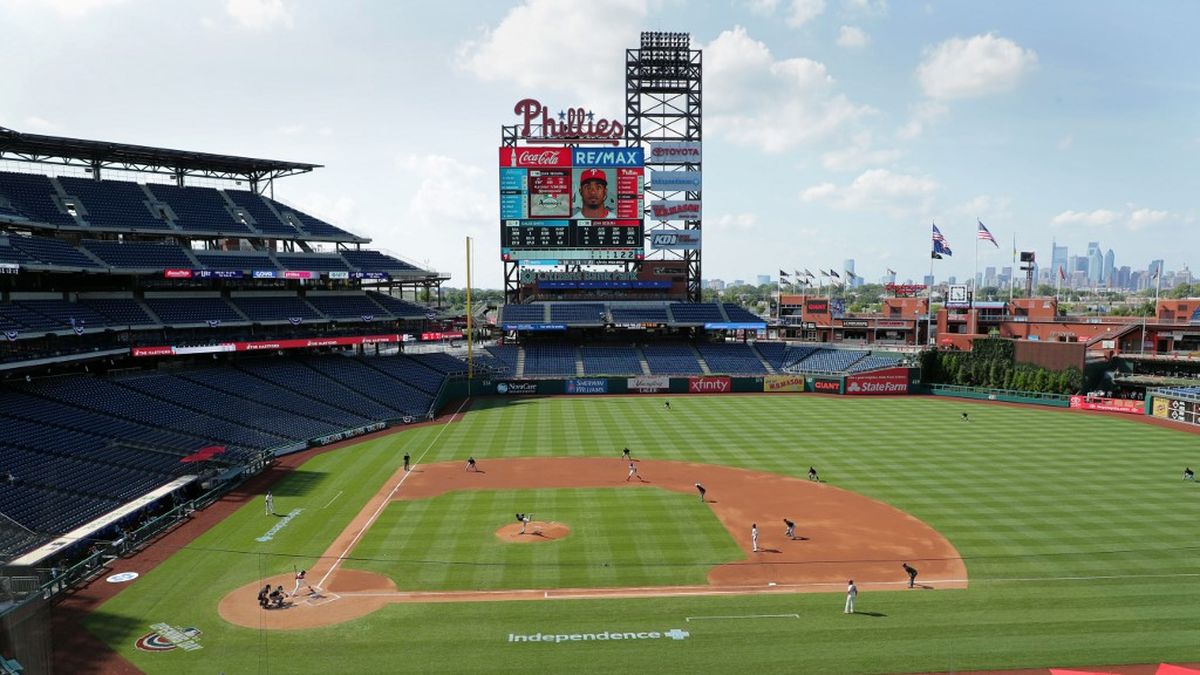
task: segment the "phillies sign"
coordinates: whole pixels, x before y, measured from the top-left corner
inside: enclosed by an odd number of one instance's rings
[[[865,374],[847,376],[846,381],[846,393],[854,395],[871,395],[908,394],[909,374],[907,368],[889,368]]]
[[[731,391],[731,377],[721,376],[719,377],[692,377],[688,378],[688,389],[689,393],[709,394],[716,393],[716,394],[727,393]]]
[[[616,120],[598,119],[592,112],[580,107],[561,110],[553,117],[550,108],[531,97],[518,102],[514,108],[514,113],[522,119],[516,126],[519,137],[533,143],[544,142],[587,141],[617,144],[624,135],[624,126]]]

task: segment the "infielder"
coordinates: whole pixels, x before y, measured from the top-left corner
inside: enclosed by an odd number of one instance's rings
[[[697,482],[695,486],[699,494],[699,499],[701,502],[705,502],[706,489],[701,483]]]
[[[752,552],[758,552],[758,531],[756,523],[752,523],[752,529],[751,533],[752,543]]]
[[[795,523],[788,519],[784,518],[783,521],[785,523],[786,529],[785,535],[790,539],[795,540]]]
[[[265,496],[265,515],[276,515],[273,507],[273,497],[272,493],[269,489]]]
[[[636,477],[640,481],[644,480],[638,473],[637,467],[635,463],[631,461],[628,465],[629,469],[626,481],[627,482]]]

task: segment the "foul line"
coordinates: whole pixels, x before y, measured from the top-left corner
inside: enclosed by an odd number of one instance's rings
[[[317,584],[318,588],[324,588],[327,580],[337,569],[365,532],[369,530],[380,514],[387,506],[408,477],[411,472],[405,472],[400,480],[369,518],[367,522],[355,535],[344,551],[337,557],[329,569]],[[469,401],[469,397],[463,401],[453,415],[446,421],[430,443],[413,464],[411,468],[415,467],[434,445]]]
[[[326,508],[330,505],[339,497],[343,494],[343,491],[339,491],[327,504],[322,507],[322,509]]]
[[[745,615],[706,616],[689,617],[685,617],[685,621],[688,622],[695,620],[715,620],[738,619],[778,618],[791,618],[800,619],[799,614],[791,613],[793,614],[767,614]]]

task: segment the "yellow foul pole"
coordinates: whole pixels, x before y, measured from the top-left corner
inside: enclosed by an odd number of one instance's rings
[[[470,386],[470,382],[473,378],[473,331],[472,298],[471,294],[472,282],[471,238],[468,235],[465,239],[466,249],[466,322],[468,357],[468,387]]]

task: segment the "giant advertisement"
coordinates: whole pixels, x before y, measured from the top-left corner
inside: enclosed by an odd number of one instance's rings
[[[651,248],[655,250],[697,250],[701,248],[701,230],[671,230],[665,229],[649,232]]]
[[[805,376],[801,375],[766,375],[764,378],[764,392],[804,392],[806,380]]]
[[[647,162],[651,164],[673,165],[684,164],[698,164],[702,162],[702,144],[698,142],[651,142],[649,146],[649,155]]]
[[[641,260],[644,256],[643,212],[645,183],[643,150],[639,148],[500,147],[500,206],[502,259],[544,264],[558,264],[564,261],[585,262],[592,261]]]
[[[909,372],[907,368],[890,368],[863,374],[846,376],[846,394],[855,395],[880,395],[907,394],[909,385]]]
[[[732,379],[727,376],[705,376],[701,377],[688,377],[688,392],[699,394],[720,394],[732,392]]]

